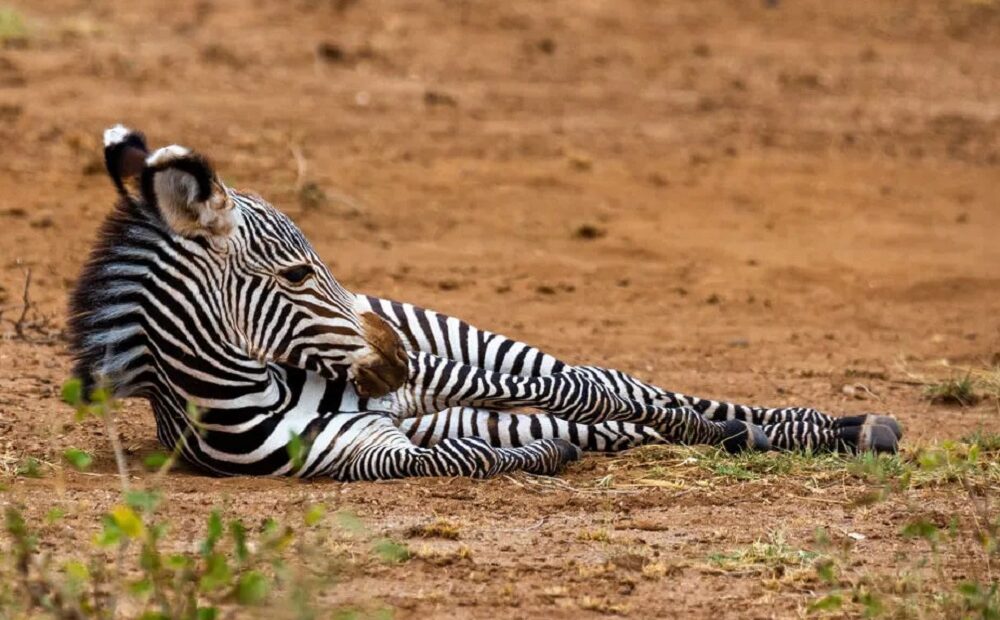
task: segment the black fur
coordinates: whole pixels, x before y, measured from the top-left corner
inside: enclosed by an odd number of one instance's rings
[[[141,132],[132,131],[121,141],[107,146],[104,151],[106,168],[111,179],[121,195],[130,200],[134,199],[129,193],[124,179],[139,177],[144,167],[144,161],[149,152],[146,144],[145,137]]]
[[[104,352],[93,347],[85,346],[85,337],[92,332],[90,313],[108,302],[103,287],[101,270],[112,259],[109,255],[111,249],[121,244],[129,227],[143,218],[143,213],[149,213],[149,209],[125,196],[118,203],[114,210],[104,221],[99,231],[97,240],[70,297],[68,327],[70,351],[75,363],[73,376],[81,380],[87,394],[94,388],[98,378],[93,375],[94,369],[98,367]]]

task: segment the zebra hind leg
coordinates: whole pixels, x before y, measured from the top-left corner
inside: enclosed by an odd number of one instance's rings
[[[666,408],[691,407],[709,419],[720,421],[731,419],[743,420],[761,426],[769,426],[785,423],[803,423],[826,429],[842,430],[845,436],[858,435],[862,430],[848,431],[851,427],[871,427],[877,425],[889,428],[898,442],[903,436],[901,425],[894,417],[872,413],[852,416],[834,417],[812,408],[800,407],[771,408],[738,404],[701,398],[668,391],[650,384],[619,370],[590,366],[575,366],[564,372],[586,376],[625,398],[641,403]],[[867,443],[879,445],[879,440]],[[879,430],[874,434],[881,435],[883,431]]]
[[[569,372],[537,377],[523,377],[493,372],[460,364],[448,359],[424,353],[410,353],[410,375],[405,386],[395,396],[405,417],[432,413],[453,407],[473,407],[492,410],[507,410],[521,408],[536,409],[572,422],[590,424],[614,421],[628,422],[653,427],[668,443],[721,445],[731,452],[768,449],[767,437],[756,424],[739,419],[719,421],[709,420],[693,407],[662,408],[636,401],[586,374]]]
[[[716,423],[708,421],[692,411],[662,412],[674,420],[675,426],[666,438],[652,426],[617,420],[589,423],[570,421],[548,413],[518,414],[468,407],[452,407],[436,413],[403,420],[398,428],[415,444],[422,447],[434,446],[448,438],[476,437],[488,441],[491,446],[507,448],[518,447],[540,440],[557,439],[564,440],[583,451],[616,452],[647,444],[698,443],[711,443],[720,445],[729,452],[736,453],[748,450],[769,450],[769,441],[763,429],[739,420]],[[684,426],[688,422],[694,422],[706,436],[691,437],[692,430]],[[670,428],[666,421],[662,419],[658,422]]]
[[[892,426],[878,423],[878,419],[884,416],[855,416],[864,420],[859,423],[843,424],[830,428],[807,422],[783,422],[762,426],[774,449],[790,451],[833,452],[853,454],[866,452],[885,453],[897,453],[899,437]]]

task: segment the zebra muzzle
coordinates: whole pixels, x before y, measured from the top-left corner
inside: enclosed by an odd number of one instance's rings
[[[361,396],[375,398],[383,396],[400,388],[406,381],[408,374],[408,368],[406,352],[396,332],[382,319],[373,313],[365,312],[359,315],[362,325],[365,339],[370,351],[358,359],[352,367],[351,378],[356,389]]]

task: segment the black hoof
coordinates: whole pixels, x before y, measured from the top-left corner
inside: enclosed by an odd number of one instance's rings
[[[842,438],[858,452],[893,453],[898,452],[898,438],[892,427],[886,425],[866,423],[862,425],[842,428],[840,432]]]
[[[892,416],[869,414],[868,416],[868,424],[882,426],[888,428],[893,434],[898,442],[903,436],[902,428],[899,422]]]
[[[902,429],[899,423],[894,417],[875,414],[862,414],[864,415],[848,416],[837,418],[835,424],[837,428],[858,427],[866,425],[879,425],[887,427],[895,436],[897,441],[903,437]]]
[[[567,463],[576,461],[581,458],[582,452],[580,449],[571,443],[561,438],[555,438],[551,440],[558,450],[560,455],[561,460],[564,464]]]
[[[723,423],[723,439],[722,444],[725,450],[730,453],[739,453],[745,451],[766,451],[770,449],[770,442],[767,436],[759,426],[744,421],[732,419]]]

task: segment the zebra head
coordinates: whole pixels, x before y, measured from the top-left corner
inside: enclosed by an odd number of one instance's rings
[[[74,294],[72,328],[79,372],[84,378],[127,376],[131,363],[128,345],[139,332],[176,359],[175,365],[204,380],[215,366],[225,375],[247,363],[276,364],[313,371],[332,379],[347,375],[363,395],[378,396],[400,387],[406,375],[406,360],[396,334],[374,315],[356,310],[356,296],[342,288],[292,221],[260,197],[230,189],[218,177],[208,159],[177,144],[148,153],[143,135],[118,125],[105,132],[105,156],[108,172],[123,198],[117,210],[108,218],[99,247],[95,250]]]

